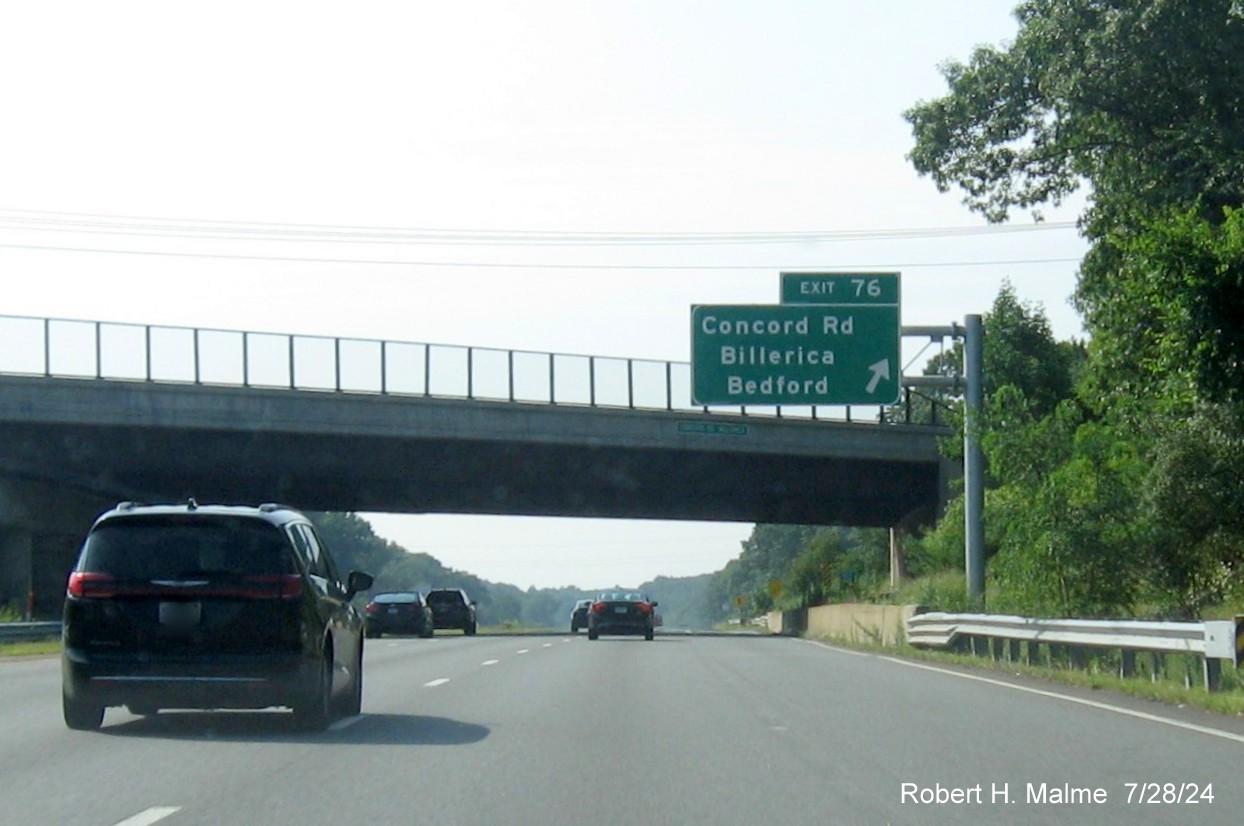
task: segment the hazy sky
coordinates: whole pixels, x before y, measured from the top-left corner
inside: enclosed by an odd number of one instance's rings
[[[1007,278],[1023,300],[1042,303],[1060,339],[1081,334],[1067,301],[1084,244],[1065,224],[1076,209],[1046,209],[1047,229],[998,233],[911,170],[905,108],[945,91],[938,64],[1014,37],[1011,0],[545,2],[51,2],[0,5],[0,313],[411,341],[684,361],[689,359],[689,307],[696,303],[776,303],[782,269],[901,270],[903,325],[944,325],[987,310]],[[737,553],[750,525],[427,515],[370,517],[380,535],[486,578],[520,585],[597,587],[717,570]]]

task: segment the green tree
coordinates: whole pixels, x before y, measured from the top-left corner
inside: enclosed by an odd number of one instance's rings
[[[688,577],[659,577],[649,582],[643,583],[638,587],[660,603],[659,610],[666,628],[689,628],[704,629],[713,627],[714,615],[710,608],[708,597],[708,588],[715,575],[707,573]]]
[[[375,576],[387,565],[405,553],[402,548],[375,535],[370,524],[354,513],[315,512],[308,515],[316,526],[317,531],[344,572],[351,570],[362,570]]]
[[[1043,306],[1020,300],[1008,280],[1000,290],[990,311],[984,319],[982,367],[985,376],[984,393],[988,397],[1005,385],[1015,387],[1022,391],[1036,415],[1041,416],[1053,411],[1056,406],[1074,395],[1074,368],[1082,356],[1076,346],[1060,343],[1054,337]]]
[[[750,605],[752,595],[764,591],[771,579],[784,577],[789,565],[800,553],[818,529],[813,526],[757,524],[748,539],[743,542],[740,555],[714,576],[707,589],[707,599],[713,611],[711,617],[715,622],[738,613],[733,603],[737,597],[747,598]]]
[[[1138,211],[1204,200],[1210,209],[1239,205],[1244,179],[1244,60],[1244,3],[1236,0],[1026,0],[1015,11],[1021,28],[1008,48],[978,47],[967,64],[951,61],[942,68],[951,93],[939,99],[918,104],[905,113],[917,140],[909,157],[919,172],[930,175],[942,192],[956,186],[964,192],[967,205],[993,221],[1005,220],[1010,210],[1058,202],[1086,183],[1091,184],[1095,204],[1091,223],[1120,224]]]
[[[1094,273],[1109,266],[1110,278],[1095,277],[1082,283],[1081,300],[1097,333],[1093,342],[1092,395],[1102,409],[1120,407],[1144,418],[1152,414],[1150,400],[1161,400],[1160,411],[1180,417],[1199,401],[1226,402],[1244,410],[1244,210],[1226,208],[1216,220],[1208,220],[1197,208],[1173,210],[1108,236],[1095,258]]]
[[[959,187],[968,206],[992,221],[1006,220],[1011,209],[1037,210],[1086,186],[1092,195],[1080,226],[1092,245],[1081,267],[1074,299],[1091,337],[1076,410],[1056,401],[1051,414],[1029,387],[986,415],[991,427],[990,469],[997,483],[986,500],[987,517],[1003,527],[992,534],[1001,552],[991,567],[995,583],[1017,604],[1035,605],[1097,612],[1126,610],[1142,597],[1189,615],[1227,594],[1239,571],[1235,465],[1244,457],[1244,119],[1244,7],[1240,0],[1028,0],[1018,7],[1019,33],[1006,48],[982,47],[966,62],[945,65],[949,94],[906,112],[917,142],[909,159],[943,191]],[[1137,580],[1149,577],[1165,590],[1147,594]]]
[[[1191,415],[1174,423],[1153,452],[1151,469],[1143,487],[1142,502],[1154,527],[1154,555],[1158,564],[1156,573],[1168,613],[1183,617],[1198,617],[1205,607],[1244,596],[1244,440],[1233,412],[1221,406],[1201,406]]]
[[[968,63],[951,62],[942,69],[951,91],[942,98],[917,104],[906,113],[917,142],[909,157],[943,192],[958,186],[968,206],[994,221],[1005,220],[1012,208],[1031,209],[1061,200],[1087,183],[1093,196],[1081,226],[1093,244],[1082,266],[1075,297],[1106,370],[1129,372],[1164,366],[1162,343],[1185,355],[1199,392],[1209,399],[1239,399],[1244,390],[1244,337],[1240,333],[1244,301],[1237,222],[1225,238],[1210,238],[1244,203],[1244,53],[1244,3],[1239,0],[1029,0],[1018,7],[1019,33],[1009,48],[977,48]],[[1162,232],[1174,214],[1191,212],[1175,233]],[[1174,267],[1182,249],[1196,255]]]
[[[1135,450],[1134,443],[1103,423],[1083,421],[1081,408],[1068,401],[1047,416],[1033,416],[1031,404],[1013,388],[1004,388],[998,395],[992,415],[997,418],[984,443],[997,485],[986,499],[986,522],[996,555],[989,568],[993,579],[990,603],[995,610],[1053,616],[1104,616],[1133,612],[1151,572],[1152,542],[1135,492],[1143,482],[1148,466]]]
[[[839,565],[846,550],[845,534],[841,531],[824,530],[809,540],[803,549],[788,565],[783,580],[796,597],[801,607],[825,604],[837,581],[845,570]]]

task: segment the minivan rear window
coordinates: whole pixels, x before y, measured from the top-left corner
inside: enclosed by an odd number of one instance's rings
[[[295,573],[281,529],[263,521],[245,518],[223,519],[218,516],[207,519],[176,515],[112,520],[97,526],[86,539],[80,569],[84,572],[109,574],[119,580],[175,580],[191,578],[227,579],[250,576]]]
[[[387,604],[416,603],[420,601],[419,594],[410,592],[391,592],[387,593],[374,594],[371,601],[378,604]]]

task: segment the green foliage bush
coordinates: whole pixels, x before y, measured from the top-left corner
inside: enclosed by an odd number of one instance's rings
[[[963,613],[971,611],[972,607],[968,596],[965,574],[961,568],[928,575],[904,583],[890,595],[887,601],[897,604],[910,605],[919,605],[930,611],[954,613]]]

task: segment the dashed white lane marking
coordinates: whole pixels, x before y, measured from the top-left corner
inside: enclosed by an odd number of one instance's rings
[[[521,655],[529,653],[529,649],[521,649],[516,651],[516,654]]]
[[[542,648],[550,648],[552,647],[552,643],[544,643],[543,645],[542,643]]]
[[[927,670],[1023,692],[1065,701],[1140,719],[1244,743],[1244,736],[1214,728],[1176,720],[1101,702],[1084,699],[1069,695],[1006,682],[985,677],[963,673],[933,666],[882,656],[881,659],[908,667]]]
[[[482,662],[482,666],[490,666],[498,664],[500,660],[493,659]]]
[[[151,807],[139,813],[117,823],[116,826],[148,826],[166,818],[179,811],[182,807],[174,806],[165,806],[161,807]]]
[[[450,682],[450,678],[439,678],[430,681],[424,684],[424,687],[428,687],[430,688],[439,686]]]

